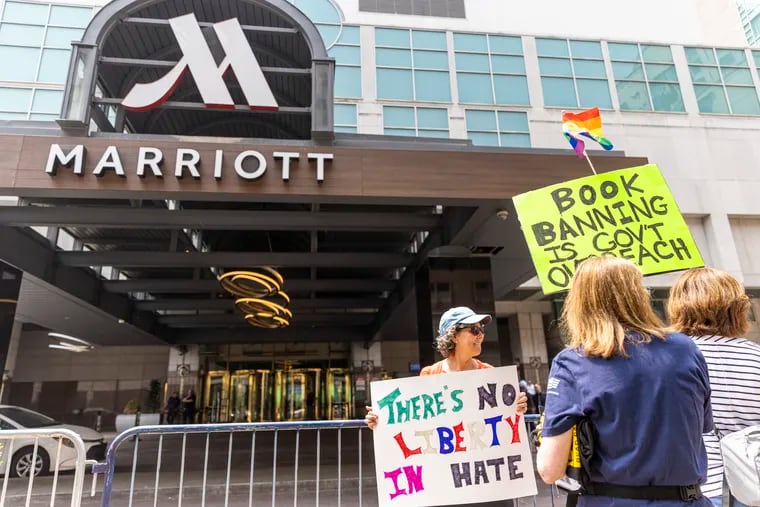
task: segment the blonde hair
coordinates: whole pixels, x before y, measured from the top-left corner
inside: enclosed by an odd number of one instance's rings
[[[749,320],[750,302],[741,283],[727,272],[711,268],[695,268],[682,274],[671,289],[667,306],[667,313],[673,330],[694,336],[707,335],[717,335],[729,337],[745,336],[749,328]]]
[[[571,347],[581,349],[586,356],[595,356],[610,358],[616,355],[628,357],[624,345],[627,334],[636,333],[635,341],[639,343],[649,343],[653,335],[663,340],[666,333],[662,322],[651,307],[649,293],[643,284],[640,268],[629,260],[608,256],[588,258],[578,266],[573,277],[572,285],[564,304],[561,320],[562,329],[568,338]]]

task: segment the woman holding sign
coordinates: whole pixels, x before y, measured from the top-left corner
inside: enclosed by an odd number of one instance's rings
[[[707,482],[702,488],[705,495],[717,506],[723,505],[723,463],[719,438],[754,425],[760,425],[760,345],[743,338],[749,328],[750,302],[741,283],[729,273],[711,268],[700,268],[687,271],[681,275],[671,289],[667,307],[668,316],[674,329],[691,336],[704,355],[710,372],[715,433],[707,433],[703,436],[708,455],[709,469]],[[747,507],[744,503],[734,499],[734,507]]]
[[[485,326],[492,322],[492,316],[485,314],[478,314],[468,307],[456,307],[448,310],[442,315],[439,325],[439,331],[435,342],[436,348],[444,358],[438,362],[421,370],[420,375],[429,375],[453,372],[492,368],[490,364],[479,361],[476,357],[480,355],[483,340],[485,336]],[[516,413],[521,416],[527,412],[527,395],[521,392],[517,400]],[[378,417],[371,407],[366,407],[368,412],[365,418],[366,423],[372,430],[377,426]]]
[[[640,269],[628,260],[607,256],[587,259],[576,270],[563,310],[562,325],[571,345],[555,357],[550,373],[541,446],[537,458],[538,472],[546,483],[554,483],[565,475],[575,426],[583,449],[580,459],[583,471],[583,491],[577,504],[581,506],[631,506],[656,505],[660,507],[693,506],[712,507],[709,499],[703,496],[700,487],[707,477],[707,457],[701,435],[713,429],[708,371],[704,357],[690,338],[682,334],[668,333],[652,309],[648,291],[644,288]]]

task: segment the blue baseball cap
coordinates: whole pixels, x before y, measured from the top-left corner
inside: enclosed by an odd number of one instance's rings
[[[441,317],[439,327],[439,336],[443,336],[449,328],[460,324],[468,325],[482,323],[485,325],[489,324],[492,320],[491,316],[487,314],[478,314],[468,307],[455,307],[446,311]]]

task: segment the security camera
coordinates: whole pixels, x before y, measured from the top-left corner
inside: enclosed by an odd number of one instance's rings
[[[503,221],[507,220],[509,216],[509,211],[504,209],[499,209],[496,213],[497,218]]]

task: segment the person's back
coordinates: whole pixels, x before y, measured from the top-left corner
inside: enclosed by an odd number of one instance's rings
[[[715,428],[721,436],[755,425],[760,425],[760,345],[741,338],[731,338],[719,336],[700,336],[693,339],[703,353],[708,364],[712,393],[712,405]],[[723,472],[720,442],[714,432],[704,434],[704,439],[710,464],[707,484],[704,489],[706,496],[722,496]]]
[[[677,279],[670,291],[667,307],[667,313],[674,330],[690,335],[702,352],[708,365],[712,394],[712,406],[715,428],[722,438],[728,434],[760,423],[760,346],[741,337],[749,331],[750,301],[741,282],[728,272],[706,267],[688,270]],[[708,480],[702,489],[715,505],[723,505],[723,462],[718,437],[713,431],[703,435],[708,455]],[[744,504],[735,499],[735,506],[740,507]]]
[[[583,490],[577,502],[582,506],[634,506],[655,505],[659,507],[709,506],[710,502],[699,490],[707,475],[707,458],[701,433],[713,430],[708,370],[703,355],[688,336],[668,333],[652,308],[648,291],[644,288],[640,269],[628,260],[604,256],[585,260],[577,268],[563,308],[560,324],[570,346],[554,358],[548,380],[545,416],[537,462],[538,471],[545,483],[553,483],[565,476],[575,428],[579,436],[582,468],[588,477],[582,478]],[[588,449],[586,442],[593,442],[593,452]]]
[[[551,376],[547,398],[556,398],[547,404],[547,417],[555,427],[562,419],[562,412],[574,413],[578,410],[590,419],[597,433],[594,456],[589,474],[592,482],[631,486],[657,486],[697,484],[704,481],[707,465],[701,435],[710,420],[708,377],[704,360],[690,338],[680,334],[670,334],[665,341],[653,338],[649,343],[625,344],[630,358],[619,356],[608,359],[583,356],[571,348],[561,352],[555,360],[557,366]],[[589,496],[584,498],[583,505],[642,505],[642,501]],[[658,501],[657,505],[683,505],[680,501]],[[575,394],[582,385],[580,398]],[[674,466],[662,466],[667,462]]]

